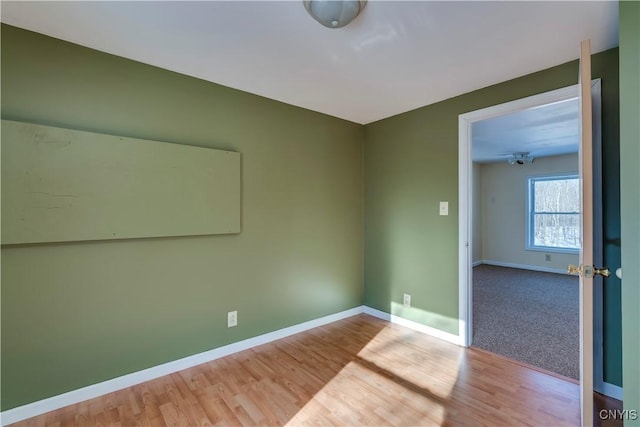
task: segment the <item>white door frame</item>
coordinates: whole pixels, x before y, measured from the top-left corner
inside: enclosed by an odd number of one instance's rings
[[[578,97],[579,92],[578,84],[493,106],[459,115],[459,160],[458,164],[459,192],[459,332],[461,344],[467,347],[471,345],[473,329],[472,304],[472,232],[472,187],[472,150],[471,129],[474,122],[488,119],[547,104],[564,101]],[[596,390],[620,399],[622,397],[616,393],[611,394],[611,387],[603,389],[603,385],[611,386],[603,382],[602,361],[602,312],[596,308],[601,306],[602,296],[602,287],[601,282],[596,284],[595,302],[594,357],[595,372],[594,385]],[[599,119],[594,121],[593,143],[594,147],[594,164],[597,169],[601,164],[601,79],[592,80],[593,115]],[[594,235],[594,254],[602,253],[602,232]],[[601,189],[595,189],[596,206],[601,206]],[[602,224],[601,215],[596,210],[593,222]],[[594,169],[594,174],[602,171]],[[596,264],[603,260],[595,259]]]

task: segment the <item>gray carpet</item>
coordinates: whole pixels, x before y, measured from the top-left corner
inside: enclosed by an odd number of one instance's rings
[[[485,265],[481,265],[473,269],[473,345],[486,350],[575,379],[579,379],[579,299],[578,278],[566,275],[531,271]]]

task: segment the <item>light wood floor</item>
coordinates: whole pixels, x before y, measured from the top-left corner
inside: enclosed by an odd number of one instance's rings
[[[13,426],[212,426],[235,425],[437,426],[558,426],[579,424],[578,385],[522,366],[484,352],[462,348],[366,315],[359,315],[104,396],[18,423]]]

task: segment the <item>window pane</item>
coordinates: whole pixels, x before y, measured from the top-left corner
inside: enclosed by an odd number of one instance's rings
[[[535,204],[534,208],[535,212],[579,212],[580,208],[580,197],[579,180],[576,178],[568,179],[540,180],[534,180],[534,198]]]
[[[579,214],[534,214],[534,237],[533,242],[534,246],[538,246],[579,249],[580,241],[580,219]]]

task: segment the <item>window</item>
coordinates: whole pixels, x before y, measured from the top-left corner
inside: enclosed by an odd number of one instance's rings
[[[580,187],[578,175],[558,175],[543,177],[529,178],[528,182],[529,192],[527,249],[564,252],[578,252],[581,243],[580,238]]]

